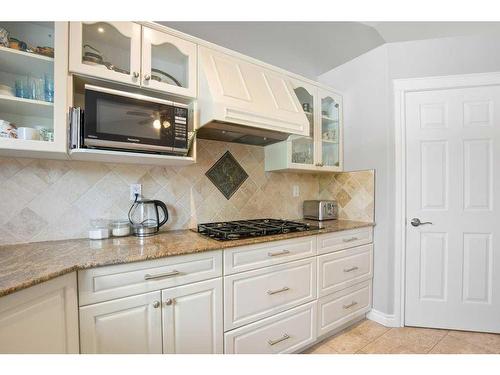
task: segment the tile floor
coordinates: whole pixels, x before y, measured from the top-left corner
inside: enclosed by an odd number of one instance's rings
[[[308,354],[500,354],[500,334],[494,334],[433,329],[408,327],[398,328],[388,328],[369,320],[364,320],[304,351]]]

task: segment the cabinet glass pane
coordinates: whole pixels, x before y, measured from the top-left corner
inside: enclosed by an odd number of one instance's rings
[[[326,166],[339,166],[339,105],[332,97],[326,97],[321,99],[321,131],[322,153],[322,163]]]
[[[294,136],[291,138],[292,148],[292,162],[300,164],[314,164],[314,106],[314,98],[304,87],[299,87],[294,90],[309,121],[310,127],[310,133],[309,137]]]
[[[94,66],[100,68],[117,72],[126,75],[130,75],[131,47],[131,38],[124,35],[111,23],[101,22],[86,24],[88,23],[82,23],[82,63]]]
[[[170,43],[166,43],[158,45],[151,45],[151,79],[163,83],[186,88],[189,86],[188,77],[189,57],[181,53],[177,47]]]
[[[0,22],[0,137],[5,138],[44,141],[54,141],[53,124],[54,76],[54,22]]]

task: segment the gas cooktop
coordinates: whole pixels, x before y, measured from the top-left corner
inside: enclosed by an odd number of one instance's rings
[[[254,220],[245,220],[222,222],[199,224],[197,229],[198,233],[217,240],[232,240],[245,238],[279,234],[293,232],[306,231],[320,228],[306,223],[276,219],[256,219]]]

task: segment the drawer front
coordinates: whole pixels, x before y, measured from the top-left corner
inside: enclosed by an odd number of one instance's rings
[[[225,354],[264,354],[293,353],[310,344],[316,341],[316,302],[314,301],[287,311],[234,330],[225,334]]]
[[[176,286],[222,276],[222,254],[220,250],[202,253],[170,257],[154,260],[85,270],[78,273],[79,291],[79,302],[80,306],[137,294]]]
[[[366,227],[351,230],[324,234],[318,236],[318,254],[323,254],[371,243],[373,240],[373,227]]]
[[[373,245],[369,244],[328,254],[322,255],[318,257],[318,293],[320,297],[341,290],[365,280],[371,279],[373,266]]]
[[[309,237],[298,238],[282,241],[273,242],[255,245],[246,246],[224,250],[224,274],[228,275],[239,272],[251,270],[267,266],[279,264],[316,255],[316,236],[307,236]]]
[[[371,306],[371,281],[366,281],[336,293],[323,297],[318,300],[318,337],[328,333],[340,326],[364,314],[370,310]]]
[[[313,300],[316,298],[316,258],[307,259],[293,262],[282,265],[268,267],[264,269],[256,270],[224,277],[224,327],[225,331],[230,330]]]

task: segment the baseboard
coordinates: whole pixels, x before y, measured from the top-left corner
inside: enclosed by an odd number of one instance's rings
[[[400,325],[398,321],[396,319],[394,315],[390,314],[383,313],[377,310],[373,309],[367,313],[366,318],[370,320],[374,321],[387,327],[399,327]]]

